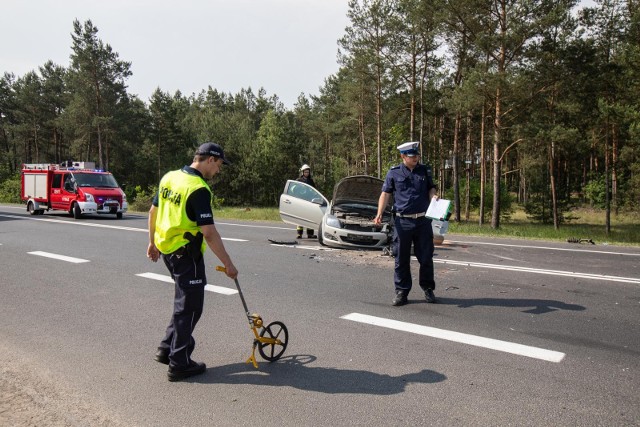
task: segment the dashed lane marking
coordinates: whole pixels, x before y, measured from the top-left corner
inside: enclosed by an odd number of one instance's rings
[[[63,255],[46,252],[40,251],[33,251],[31,252],[27,252],[28,254],[45,257],[64,261],[74,263],[82,263],[89,262],[89,260],[72,257]]]
[[[425,326],[357,313],[353,313],[340,317],[343,319],[387,328],[446,340],[504,352],[528,357],[556,363],[560,362],[566,357],[565,353],[499,340],[452,331]]]
[[[174,283],[173,279],[169,276],[155,273],[147,272],[146,273],[136,274],[136,276],[142,277],[154,280],[170,283]],[[212,292],[227,295],[231,295],[239,293],[237,290],[219,286],[207,284],[204,290]]]

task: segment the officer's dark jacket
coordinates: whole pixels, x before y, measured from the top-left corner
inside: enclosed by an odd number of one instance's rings
[[[431,167],[420,163],[412,171],[403,164],[391,168],[388,172],[381,190],[387,193],[392,193],[394,197],[394,210],[400,214],[410,214],[426,212],[430,202],[429,192],[432,188],[436,188],[433,182]]]

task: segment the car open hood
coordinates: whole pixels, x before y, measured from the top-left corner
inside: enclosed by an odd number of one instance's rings
[[[335,185],[332,201],[333,206],[345,203],[351,203],[356,202],[369,204],[377,206],[379,198],[381,193],[383,182],[382,180],[374,177],[364,175],[345,177]]]

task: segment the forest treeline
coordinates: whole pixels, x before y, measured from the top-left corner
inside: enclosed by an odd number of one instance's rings
[[[594,7],[582,7],[573,0],[348,0],[348,25],[337,44],[339,70],[321,82],[318,95],[300,95],[292,110],[285,108],[277,96],[247,88],[234,95],[209,87],[197,94],[167,93],[158,88],[146,102],[127,92],[127,80],[131,75],[131,65],[98,36],[98,27],[90,21],[72,23],[70,63],[65,66],[49,62],[19,77],[6,69],[0,81],[0,197],[18,200],[17,184],[21,163],[59,163],[65,160],[90,161],[113,173],[133,200],[139,194],[149,194],[165,172],[188,163],[198,143],[211,140],[222,144],[233,163],[214,182],[213,189],[218,203],[233,206],[276,206],[286,179],[295,178],[302,163],[311,165],[318,188],[329,196],[335,182],[348,175],[366,174],[384,178],[387,169],[400,161],[396,146],[405,141],[420,141],[424,162],[431,163],[443,194],[455,201],[452,220],[468,220],[471,216],[498,229],[513,200],[523,205],[531,219],[560,226],[574,203],[589,203],[606,209],[608,227],[611,211],[635,208],[640,202],[640,0],[596,0]]]

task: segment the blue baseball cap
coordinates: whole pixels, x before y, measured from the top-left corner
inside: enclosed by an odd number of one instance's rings
[[[225,158],[223,149],[220,145],[212,142],[206,142],[199,146],[195,154],[198,155],[206,155],[213,156],[217,157],[221,159],[226,166],[232,164]]]

